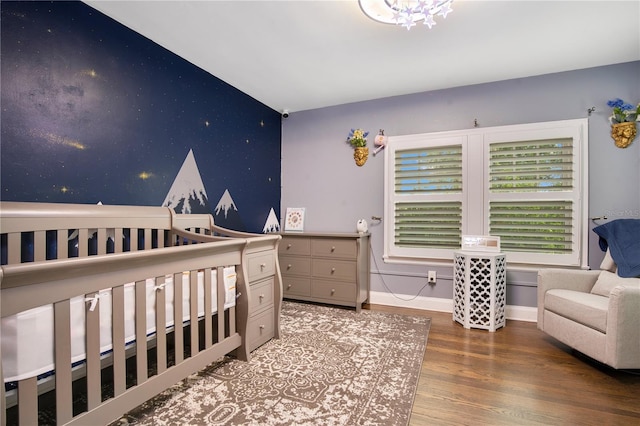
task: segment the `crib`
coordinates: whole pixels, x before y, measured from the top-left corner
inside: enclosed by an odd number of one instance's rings
[[[228,230],[215,226],[211,215],[181,215],[162,207],[0,202],[0,313],[2,321],[0,375],[3,385],[0,389],[1,423],[6,425],[8,409],[17,414],[19,424],[38,424],[40,396],[50,391],[55,394],[55,420],[57,424],[106,424],[192,374],[229,354],[243,360],[249,360],[251,350],[271,337],[279,337],[279,302],[270,310],[272,334],[264,334],[262,324],[256,341],[250,315],[262,298],[252,294],[251,279],[270,277],[274,299],[281,299],[281,283],[277,259],[278,235],[259,235]],[[74,408],[74,397],[82,392],[84,405]],[[108,376],[110,392],[105,395],[103,380]]]

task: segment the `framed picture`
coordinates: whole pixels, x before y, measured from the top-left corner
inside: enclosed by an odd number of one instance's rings
[[[287,208],[286,213],[284,224],[284,231],[303,231],[304,226],[304,222],[305,208]]]
[[[462,244],[461,248],[464,250],[485,251],[490,252],[500,252],[500,236],[490,236],[486,235],[484,236],[462,235]]]

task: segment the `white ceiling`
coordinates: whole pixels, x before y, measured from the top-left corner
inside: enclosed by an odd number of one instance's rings
[[[361,13],[357,0],[291,1],[264,0],[260,1],[140,1],[85,0],[93,7],[276,110],[298,111],[378,98],[640,60],[640,0],[608,1],[502,1],[454,0],[452,13],[445,19],[438,17],[436,26],[430,30],[420,24],[409,31],[402,27],[376,23]]]

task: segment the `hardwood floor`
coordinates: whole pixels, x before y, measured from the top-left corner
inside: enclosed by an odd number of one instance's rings
[[[367,309],[430,317],[432,322],[410,422],[412,426],[439,425],[640,425],[640,370],[626,372],[613,370],[585,357],[538,330],[535,323],[507,320],[507,325],[494,333],[475,329],[467,330],[453,321],[450,313],[435,312],[375,305],[367,305]]]

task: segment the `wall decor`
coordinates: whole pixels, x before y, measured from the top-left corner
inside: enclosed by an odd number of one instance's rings
[[[612,114],[609,118],[611,125],[611,135],[614,140],[616,146],[620,148],[626,148],[632,143],[637,133],[636,125],[636,121],[640,119],[640,103],[635,107],[619,98],[607,102],[608,107],[613,107]]]
[[[304,231],[304,226],[305,208],[287,208],[284,226],[284,231]]]
[[[356,165],[360,167],[364,165],[368,158],[369,149],[366,146],[367,141],[366,138],[370,132],[359,129],[351,129],[347,141],[354,149],[354,158]]]
[[[384,129],[380,129],[378,134],[374,139],[374,144],[376,147],[373,153],[374,157],[377,154],[386,147],[387,140],[388,140],[386,135],[384,135]]]

